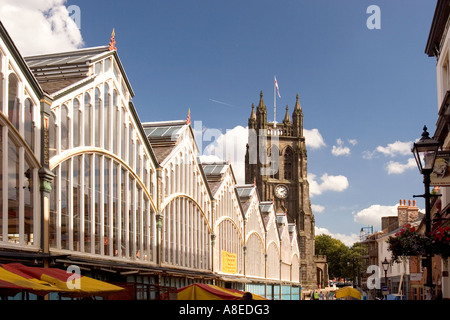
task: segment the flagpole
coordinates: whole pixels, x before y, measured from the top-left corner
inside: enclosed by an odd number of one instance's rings
[[[276,75],[274,78],[274,128],[276,128]]]

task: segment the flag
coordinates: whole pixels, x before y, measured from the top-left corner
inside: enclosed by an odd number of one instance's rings
[[[276,77],[275,78],[275,85],[278,95],[279,98],[281,98],[279,91],[278,83]]]

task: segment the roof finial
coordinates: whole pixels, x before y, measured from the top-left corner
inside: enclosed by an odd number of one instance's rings
[[[188,125],[192,124],[191,123],[190,109],[189,107],[188,114],[188,115],[186,123]]]
[[[110,51],[117,50],[116,46],[115,43],[116,45],[115,36],[115,32],[114,28],[113,28],[110,41],[109,45],[109,49]]]

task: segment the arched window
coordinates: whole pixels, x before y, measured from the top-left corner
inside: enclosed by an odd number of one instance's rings
[[[285,151],[284,158],[284,179],[291,180],[293,177],[293,153],[291,148],[289,147],[287,147]]]
[[[128,129],[126,116],[126,112],[124,108],[121,108],[121,119],[123,126],[122,124],[121,141],[121,157],[124,161],[125,160],[127,141],[127,129]]]
[[[60,109],[60,118],[61,138],[61,150],[68,150],[69,148],[69,111],[66,105],[62,105]]]
[[[117,97],[117,92],[114,88],[113,93],[113,105],[111,111],[113,115],[112,120],[113,130],[112,138],[112,142],[113,146],[112,149],[115,154],[118,154],[118,150],[117,137],[120,131],[120,110],[118,110],[117,105],[118,101]]]
[[[95,130],[94,136],[95,134],[95,145],[96,147],[100,147],[101,142],[100,137],[100,131],[103,127],[101,120],[101,99],[100,92],[99,88],[95,88],[95,114],[94,116],[95,126],[94,132]]]
[[[24,148],[24,143],[18,136],[15,131],[2,123],[0,126],[0,161],[8,165],[0,165],[0,242],[19,243],[22,245],[33,245],[38,236],[35,232],[35,220],[38,208],[35,202],[35,196],[38,191],[37,169],[37,165],[27,148]]]
[[[70,231],[69,216],[69,204],[70,180],[70,174],[69,170],[70,166],[70,160],[68,160],[63,162],[60,166],[60,178],[61,182],[60,187],[60,216],[61,238],[61,249],[69,249],[69,235]]]
[[[10,74],[9,76],[8,89],[8,118],[11,122],[16,128],[18,131],[19,129],[19,111],[18,88],[18,79],[15,74]]]
[[[91,135],[92,122],[91,109],[91,98],[89,94],[90,93],[85,93],[84,96],[84,142],[85,146],[90,146],[92,142]]]
[[[81,131],[82,117],[82,113],[80,109],[80,103],[78,99],[74,99],[73,102],[73,146],[75,147],[79,147],[81,143],[81,135],[82,129]]]
[[[93,187],[91,181],[92,169],[91,162],[92,154],[85,154],[84,157],[84,209],[83,207],[84,214],[84,252],[91,252],[91,234],[92,214],[92,210],[91,206],[93,202],[92,201],[92,191]]]
[[[76,252],[81,250],[81,216],[83,211],[81,206],[82,192],[81,185],[82,187],[82,178],[80,170],[83,163],[82,160],[82,156],[77,156],[73,158],[73,201],[72,199],[73,207],[73,248]]]
[[[273,144],[272,145],[269,150],[270,154],[269,153],[270,161],[270,177],[274,179],[279,179],[279,150],[277,146],[278,145]]]
[[[10,136],[8,140],[8,199],[8,238],[9,242],[19,242],[19,198],[19,188],[20,190],[19,181],[20,168],[19,161],[19,149],[12,140],[12,136]]]
[[[103,129],[104,127],[104,148],[109,150],[110,148],[110,137],[111,135],[110,130],[111,126],[110,111],[111,110],[110,103],[110,91],[109,87],[107,83],[105,83],[104,86],[104,99],[103,118],[104,116],[103,124],[101,128]]]
[[[34,139],[34,132],[33,115],[33,111],[34,107],[30,99],[26,99],[25,102],[24,114],[25,118],[24,129],[24,135],[25,140],[30,148],[34,151],[35,150]]]

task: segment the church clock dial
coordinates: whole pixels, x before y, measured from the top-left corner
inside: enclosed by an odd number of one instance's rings
[[[288,192],[288,190],[286,186],[284,185],[278,185],[275,189],[275,196],[279,198],[283,199],[287,198]]]

